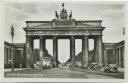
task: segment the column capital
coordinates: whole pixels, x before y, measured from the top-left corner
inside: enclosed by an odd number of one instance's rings
[[[84,40],[88,40],[88,35],[87,37],[86,35],[82,37],[82,42]]]
[[[26,38],[30,38],[31,36],[26,35]]]
[[[94,39],[95,40],[96,40],[101,37],[103,36],[101,35],[96,35]]]
[[[102,35],[99,35],[98,38],[102,38]]]
[[[88,35],[84,35],[83,38],[88,38]]]
[[[35,38],[31,37],[32,40],[35,40],[33,39]]]
[[[71,39],[75,39],[75,36],[71,36]]]
[[[39,36],[41,40],[42,38],[43,40],[43,36]]]
[[[57,36],[53,36],[53,39],[57,39]]]
[[[88,37],[90,35],[85,35],[82,37]]]
[[[45,40],[47,38],[44,36],[39,36],[39,39],[41,39]]]

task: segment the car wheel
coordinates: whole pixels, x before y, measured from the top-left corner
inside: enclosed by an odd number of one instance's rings
[[[51,67],[49,68],[52,68],[52,64]]]
[[[115,71],[115,73],[118,73],[118,71]]]
[[[106,72],[106,70],[103,71]]]

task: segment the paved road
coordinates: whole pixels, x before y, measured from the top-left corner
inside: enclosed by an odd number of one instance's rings
[[[102,79],[102,78],[105,79],[103,78],[110,79],[120,78],[116,76],[122,75],[122,73],[110,73],[96,72],[92,71],[94,72],[89,71],[91,70],[87,71],[79,71],[67,69],[55,68],[52,69],[33,69],[21,70],[13,71],[15,72],[9,71],[5,72],[5,77],[28,77],[32,78],[30,77],[34,78],[32,77],[37,78],[87,78]]]

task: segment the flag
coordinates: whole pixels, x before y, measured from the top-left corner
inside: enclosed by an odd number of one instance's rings
[[[14,35],[14,31],[13,24],[11,28],[11,34],[13,38]]]

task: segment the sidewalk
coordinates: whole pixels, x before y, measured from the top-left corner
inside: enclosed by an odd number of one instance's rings
[[[64,69],[71,70],[84,72],[89,72],[87,73],[92,72],[98,72],[96,73],[103,71],[101,70],[95,70],[85,69],[74,67],[76,68],[61,68]]]
[[[119,72],[124,72],[124,68],[118,68]]]
[[[77,71],[85,72],[89,72],[100,73],[105,71],[103,69],[97,70],[84,69],[75,67],[76,68],[62,68],[65,69]],[[118,68],[118,72],[124,73],[122,72],[124,72],[124,68]]]
[[[14,68],[14,71],[25,70],[27,68]],[[5,72],[12,71],[10,67],[9,69],[4,69]]]
[[[77,71],[85,72],[89,72],[100,73],[105,71],[103,69],[97,70],[84,69],[75,67],[76,68],[62,68],[60,69],[65,69]],[[25,70],[27,69],[25,68],[14,68],[14,71]],[[124,72],[124,68],[118,68],[118,71],[123,73]],[[4,69],[5,72],[11,71],[11,68],[7,69]]]

